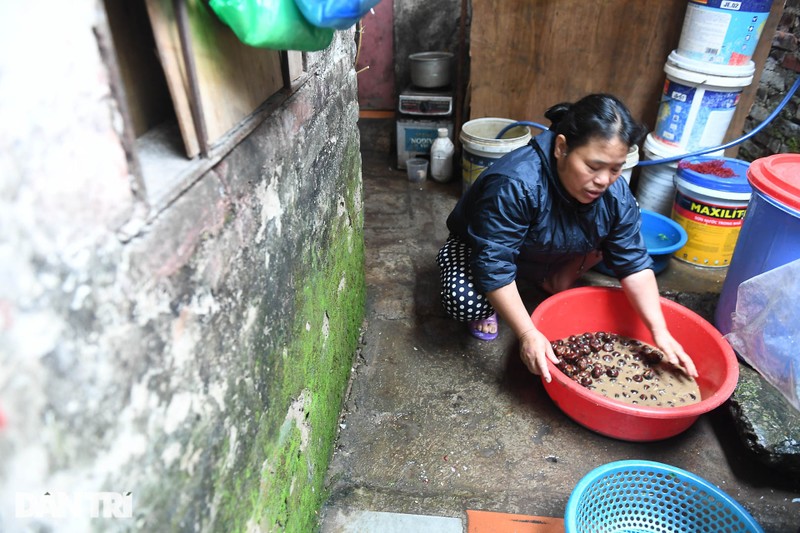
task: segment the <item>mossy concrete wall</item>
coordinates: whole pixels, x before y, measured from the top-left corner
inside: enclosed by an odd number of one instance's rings
[[[0,531],[313,531],[323,494],[323,478],[330,457],[341,404],[361,328],[364,304],[362,191],[353,32],[338,32],[328,50],[307,55],[309,79],[231,152],[158,213],[150,209],[126,156],[123,124],[108,68],[100,54],[95,30],[103,19],[101,2],[84,1],[4,6],[0,24],[0,412]],[[53,507],[19,517],[19,494],[79,495],[103,491],[132,495],[132,518],[90,517],[90,509]],[[36,32],[26,30],[34,19],[41,21]]]

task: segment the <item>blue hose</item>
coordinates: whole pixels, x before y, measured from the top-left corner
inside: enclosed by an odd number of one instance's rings
[[[528,126],[537,128],[543,130],[548,130],[548,127],[538,123],[526,121],[521,121],[512,123],[500,130],[500,132],[496,135],[495,139],[501,139],[506,132],[511,129],[518,126]]]
[[[745,141],[757,134],[766,126],[773,121],[791,99],[800,87],[800,77],[798,77],[786,95],[775,110],[760,124],[755,128],[738,139],[716,147],[706,148],[693,152],[681,155],[655,160],[650,160],[640,161],[637,166],[649,166],[668,163],[680,160],[685,158],[698,156],[732,147]],[[509,129],[519,126],[528,126],[537,128],[543,130],[548,130],[548,127],[538,123],[525,121],[519,121],[502,128],[495,138],[500,139]]]

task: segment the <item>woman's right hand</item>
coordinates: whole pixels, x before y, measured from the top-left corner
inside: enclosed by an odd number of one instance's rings
[[[548,358],[554,364],[558,363],[558,360],[554,353],[550,342],[541,332],[534,328],[523,333],[519,338],[520,346],[520,356],[525,365],[533,374],[542,376],[545,381],[549,383],[552,379],[547,365]]]
[[[516,282],[512,282],[505,286],[487,293],[487,297],[494,308],[503,319],[510,325],[520,342],[520,355],[523,362],[534,375],[541,375],[546,382],[551,382],[551,376],[547,366],[548,359],[555,364],[559,361],[553,352],[550,342],[533,324],[530,316],[517,289]]]

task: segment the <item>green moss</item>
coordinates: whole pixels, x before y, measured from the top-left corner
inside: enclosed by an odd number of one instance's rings
[[[357,144],[351,143],[340,174],[349,177],[345,193],[347,217],[338,217],[328,236],[332,243],[306,246],[308,256],[299,263],[307,266],[297,280],[298,292],[292,324],[280,342],[271,341],[272,350],[253,362],[253,376],[257,388],[265,383],[266,408],[258,393],[240,384],[235,391],[238,412],[251,411],[250,425],[257,421],[254,432],[239,437],[240,452],[234,467],[214,480],[215,498],[218,502],[212,530],[229,532],[246,531],[249,524],[256,524],[266,531],[308,532],[317,529],[317,516],[324,499],[324,478],[331,456],[341,406],[364,313],[365,297],[363,233],[363,216],[357,203],[361,195],[360,166]],[[302,408],[302,415],[287,416],[294,403],[294,408]],[[267,340],[256,339],[254,346],[267,346]],[[236,426],[246,427],[243,421]]]

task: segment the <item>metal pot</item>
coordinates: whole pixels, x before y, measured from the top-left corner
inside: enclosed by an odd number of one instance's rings
[[[451,67],[453,58],[453,54],[448,52],[422,52],[409,55],[411,80],[412,84],[418,87],[425,88],[434,88],[443,87],[449,85],[451,81]]]

